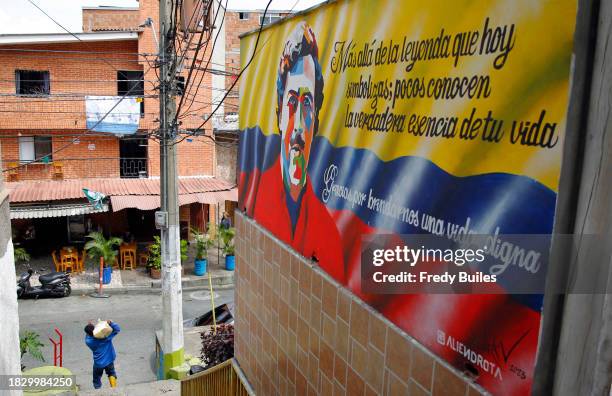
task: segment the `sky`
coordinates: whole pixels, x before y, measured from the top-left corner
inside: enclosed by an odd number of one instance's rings
[[[27,0],[3,0],[0,9],[0,34],[47,33],[65,32],[35,7]],[[78,32],[82,31],[81,7],[105,5],[110,6],[137,7],[139,3],[135,0],[31,0],[71,32]],[[296,11],[305,9],[322,2],[324,0],[296,0],[281,0],[273,0],[270,9],[278,9],[286,10],[292,8]],[[263,9],[267,5],[267,0],[228,0],[228,9]]]

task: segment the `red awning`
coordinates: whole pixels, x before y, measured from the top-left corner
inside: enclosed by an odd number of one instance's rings
[[[111,196],[111,202],[112,210],[115,212],[128,208],[134,208],[142,210],[152,210],[160,208],[160,199],[159,195],[144,195],[136,196],[131,195],[127,196]],[[232,201],[237,201],[238,197],[237,190],[238,189],[234,188],[226,191],[219,191],[179,195],[179,206],[195,203],[212,204],[222,203],[227,200]]]

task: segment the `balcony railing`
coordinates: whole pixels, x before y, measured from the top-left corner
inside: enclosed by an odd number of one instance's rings
[[[15,158],[2,159],[0,166],[3,170],[2,175],[6,181],[16,181],[62,179],[97,178],[145,178],[149,176],[148,158],[125,157],[73,158],[59,158],[55,155],[52,161],[44,162],[23,162]]]
[[[147,158],[120,158],[120,178],[143,178],[148,176],[148,162]]]

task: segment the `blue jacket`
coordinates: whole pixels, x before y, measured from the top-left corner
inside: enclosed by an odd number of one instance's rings
[[[120,326],[112,321],[110,325],[113,330],[109,336],[103,339],[98,339],[89,335],[86,335],[85,340],[86,345],[93,351],[94,367],[99,368],[103,368],[114,362],[116,355],[112,342],[112,340],[120,331]]]

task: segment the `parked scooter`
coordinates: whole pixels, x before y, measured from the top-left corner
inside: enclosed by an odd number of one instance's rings
[[[30,276],[34,273],[32,269],[28,269],[28,271],[21,274],[17,283],[17,296],[22,299],[31,298],[60,297],[68,297],[71,293],[71,286],[69,274],[65,272],[54,272],[39,276],[40,286],[31,286],[30,281]]]

